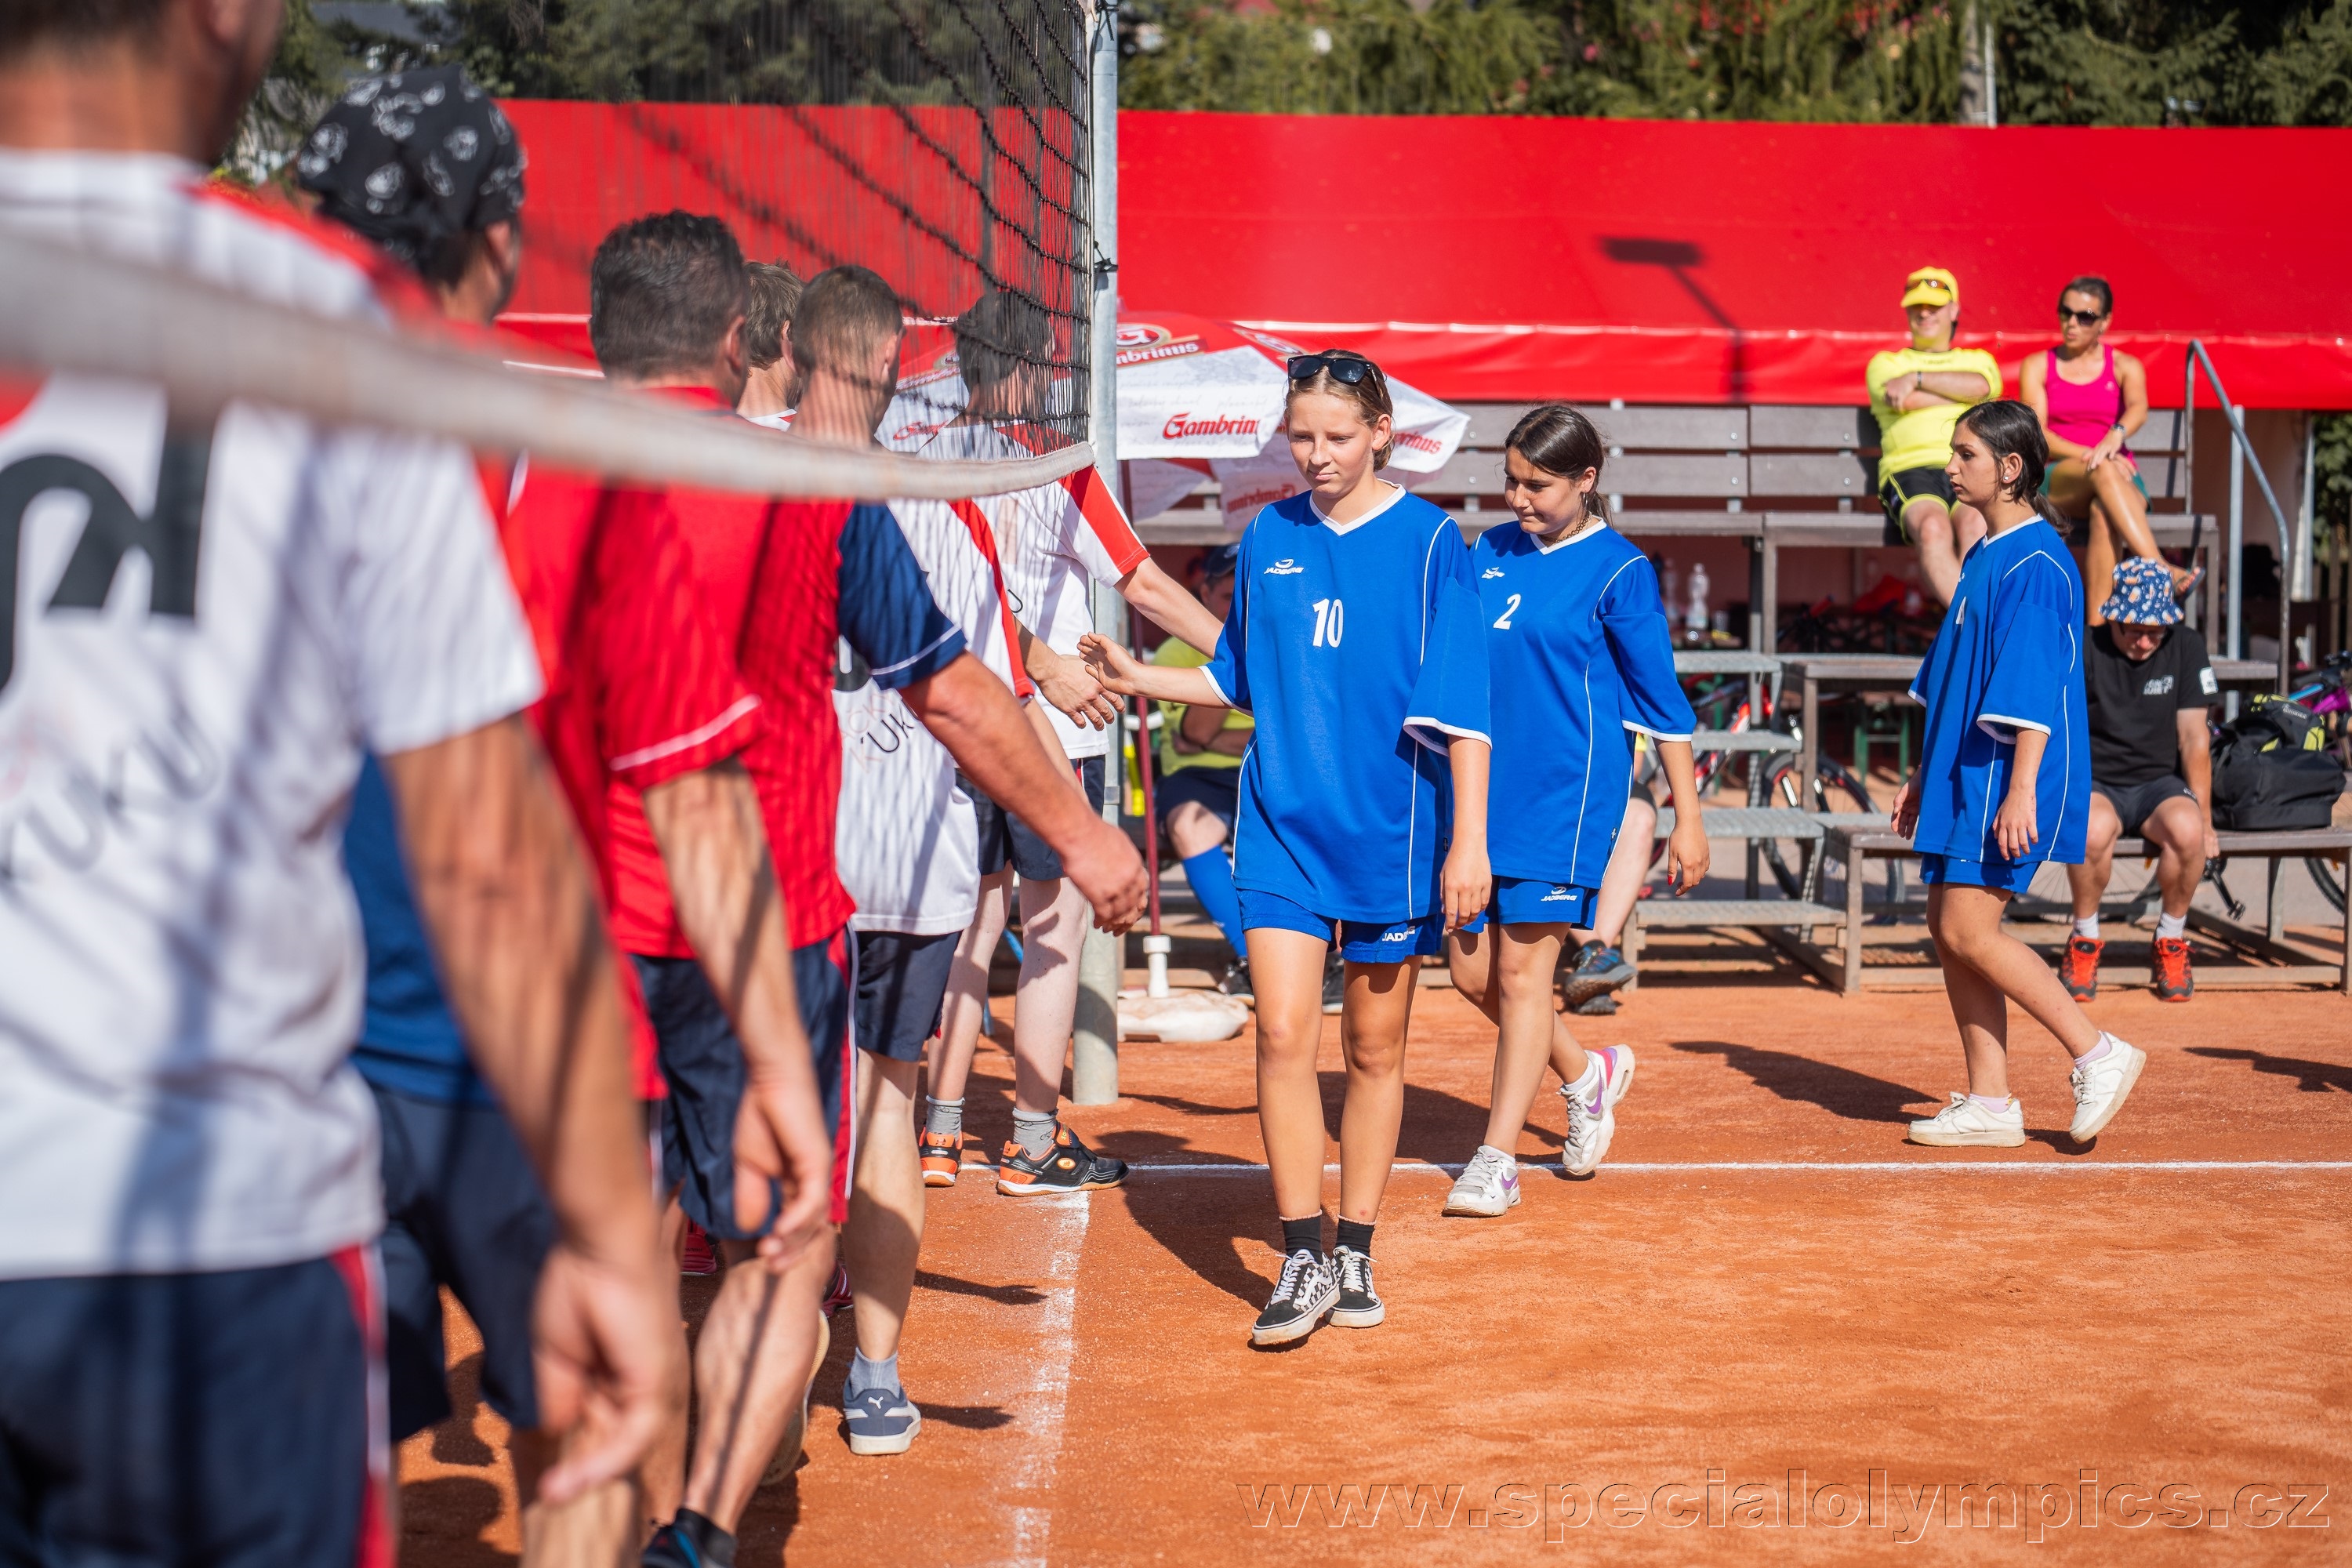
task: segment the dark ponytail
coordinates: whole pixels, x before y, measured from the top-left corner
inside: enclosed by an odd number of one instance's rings
[[[1549,473],[1574,479],[1590,468],[1595,475],[1594,489],[1585,496],[1586,515],[1605,521],[1606,510],[1601,500],[1600,474],[1605,463],[1606,448],[1599,431],[1583,414],[1565,404],[1550,403],[1533,407],[1516,424],[1506,441],[1506,449],[1517,451],[1528,463]]]
[[[1998,464],[2012,454],[2021,459],[2021,468],[2016,483],[2005,486],[2002,498],[2029,505],[2063,535],[2071,533],[2071,522],[2052,506],[2042,489],[2048,458],[2047,442],[2039,418],[2026,404],[2010,398],[1979,403],[1964,413],[1958,422],[1981,438]]]

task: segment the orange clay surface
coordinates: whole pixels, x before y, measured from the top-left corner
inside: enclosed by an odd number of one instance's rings
[[[1407,1167],[1391,1184],[1375,1248],[1388,1322],[1259,1352],[1245,1336],[1279,1267],[1254,1111],[1249,1036],[1214,1047],[1128,1046],[1121,1103],[1071,1112],[1083,1135],[1139,1166],[1126,1189],[1082,1199],[1005,1200],[980,1169],[933,1199],[901,1368],[926,1425],[905,1457],[854,1458],[836,1430],[853,1320],[841,1315],[817,1387],[806,1461],[746,1516],[739,1563],[1390,1563],[1995,1561],[2175,1563],[2352,1562],[2352,1003],[2328,993],[2210,994],[2183,1007],[2126,993],[2093,1004],[2094,1018],[2151,1053],[2135,1098],[2094,1150],[2074,1150],[2063,1053],[2021,1016],[2012,1028],[2013,1079],[2032,1139],[2020,1150],[1931,1151],[1906,1145],[1902,1127],[1961,1084],[1958,1051],[1939,994],[1837,995],[1763,972],[1647,985],[1612,1019],[1576,1019],[1588,1044],[1630,1042],[1641,1063],[1607,1166],[1581,1183],[1530,1163],[1522,1205],[1500,1220],[1442,1218],[1448,1173]],[[461,1415],[404,1447],[407,1564],[510,1562],[518,1543],[498,1417],[471,1405],[475,1347],[462,1324],[452,1342]],[[1419,996],[1400,1160],[1459,1163],[1480,1140],[1492,1033],[1453,992]],[[984,1040],[968,1124],[991,1150],[1010,1131],[1010,1058]],[[1547,1089],[1519,1153],[1552,1161],[1565,1119]],[[1326,1024],[1326,1104],[1335,1126],[1341,1082],[1335,1019]]]

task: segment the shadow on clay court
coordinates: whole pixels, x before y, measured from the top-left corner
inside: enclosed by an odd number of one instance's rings
[[[2220,1060],[2245,1062],[2257,1074],[2287,1077],[2297,1079],[2296,1088],[2305,1093],[2352,1092],[2352,1068],[2236,1048],[2193,1047],[2185,1048],[2185,1054]]]
[[[503,1495],[492,1481],[470,1477],[442,1477],[406,1483],[401,1487],[402,1554],[407,1568],[510,1568],[520,1558],[481,1539],[484,1532],[498,1522],[506,1511]]]
[[[1924,1091],[1832,1063],[1780,1051],[1715,1040],[1671,1041],[1674,1049],[1688,1054],[1718,1056],[1761,1088],[1784,1100],[1812,1103],[1845,1119],[1864,1121],[1902,1123],[1928,1111],[1939,1098]]]
[[[1033,1306],[1041,1303],[1045,1298],[1033,1287],[1020,1284],[988,1285],[919,1269],[915,1281],[916,1289],[947,1294],[979,1298],[1003,1306]]]

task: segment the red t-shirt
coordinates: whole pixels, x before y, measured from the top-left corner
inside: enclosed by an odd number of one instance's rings
[[[842,500],[779,500],[733,494],[674,489],[668,497],[690,551],[702,597],[764,711],[765,731],[743,754],[757,788],[793,948],[824,942],[845,925],[855,907],[835,873],[835,836],[840,777],[840,737],[831,695],[844,648],[866,663],[877,684],[895,689],[937,672],[966,650],[965,637],[930,597],[921,569],[887,508]],[[677,926],[651,835],[637,803],[614,790],[612,809],[616,879],[615,938],[627,952],[653,956],[691,955]],[[665,389],[671,395],[732,417],[709,392]]]
[[[623,882],[614,817],[624,804],[651,847],[638,792],[743,752],[765,730],[760,702],[737,674],[724,639],[698,591],[691,557],[666,497],[541,468],[527,468],[500,529],[509,565],[545,671],[546,694],[530,713],[586,841],[617,938]],[[618,966],[637,1042],[641,1092],[656,1093],[651,1039],[632,968]],[[656,851],[652,869],[667,894],[666,877]]]

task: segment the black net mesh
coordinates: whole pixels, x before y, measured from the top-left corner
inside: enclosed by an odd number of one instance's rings
[[[616,222],[672,208],[716,214],[730,222],[749,259],[783,263],[804,279],[838,263],[868,267],[895,287],[917,324],[908,342],[909,387],[884,431],[902,447],[963,411],[972,397],[954,353],[958,317],[996,386],[978,400],[992,423],[1019,426],[1024,447],[1047,450],[1086,437],[1090,332],[1088,6],[1077,0],[454,0],[446,5],[309,3],[310,25],[359,70],[455,61],[505,100],[531,155],[526,216],[532,246],[518,310],[584,310],[584,279],[595,242]]]

